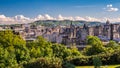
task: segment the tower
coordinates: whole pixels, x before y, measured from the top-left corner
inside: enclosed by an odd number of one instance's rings
[[[74,28],[74,26],[71,20],[70,27],[70,28]]]
[[[87,29],[87,25],[85,23],[83,26],[83,29]]]
[[[110,33],[111,33],[110,38],[110,40],[113,40],[113,24],[110,25],[111,30]]]
[[[110,21],[108,20],[107,19],[106,24],[110,24]]]
[[[105,35],[107,39],[110,39],[111,37],[111,26],[109,20],[107,20],[105,25],[104,26],[104,32],[103,30],[104,37]]]

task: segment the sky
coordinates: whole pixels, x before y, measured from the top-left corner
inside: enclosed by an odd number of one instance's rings
[[[120,22],[120,0],[0,0],[0,23],[4,23],[8,24],[15,23],[26,23],[31,22],[37,20],[62,20],[66,19],[75,20],[79,20],[96,21],[100,21],[105,22],[107,18],[108,19],[112,22]]]

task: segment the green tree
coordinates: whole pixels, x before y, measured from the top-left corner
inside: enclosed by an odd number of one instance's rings
[[[114,41],[110,40],[112,41],[108,41],[110,42],[104,46],[106,47],[108,53],[114,53],[118,48],[119,50],[119,45]]]
[[[102,62],[99,57],[94,57],[93,60],[94,68],[100,68],[100,67],[102,64]]]
[[[1,46],[0,47],[0,68],[12,67],[17,66],[17,62],[15,58],[14,50],[11,50],[14,48],[10,47],[5,49]]]
[[[71,53],[70,49],[67,49],[67,47],[63,45],[59,44],[53,44],[52,47],[54,56],[56,57],[63,58],[63,59],[71,55]]]
[[[100,39],[96,36],[88,36],[87,39],[87,43],[88,45],[92,45],[93,46],[98,44],[100,46],[104,45],[103,44]]]
[[[52,47],[52,43],[49,42],[45,39],[43,37],[39,36],[35,41],[27,43],[27,46],[30,51],[30,56],[35,58],[49,56],[50,58],[53,54],[53,51],[51,47]]]
[[[82,55],[76,46],[74,45],[75,46],[71,46],[70,49],[72,56],[81,56]]]
[[[88,36],[87,41],[88,45],[91,45],[89,46],[84,49],[84,53],[87,55],[95,55],[106,51],[106,49],[103,45],[99,38],[95,36]]]
[[[81,54],[75,46],[70,47],[72,48],[68,48],[64,45],[58,44],[53,44],[52,47],[54,56],[57,57],[64,59],[68,57],[80,56]]]
[[[114,48],[119,45],[114,41],[110,40],[112,41],[108,41],[110,42],[105,46],[108,47]]]
[[[18,35],[13,34],[13,32],[9,30],[5,30],[7,31],[0,31],[0,43],[1,45],[0,46],[3,47],[4,51],[5,49],[4,53],[5,51],[4,55],[5,55],[3,59],[7,62],[3,63],[8,65],[5,66],[9,65],[7,66],[11,66],[12,63],[14,66],[14,63],[11,62],[15,60],[15,64],[16,62],[17,60],[17,63],[22,63],[20,62],[26,61],[30,59],[29,56],[29,51],[26,46],[26,41],[24,40]]]

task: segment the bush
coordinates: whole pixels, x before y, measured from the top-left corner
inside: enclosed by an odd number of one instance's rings
[[[34,61],[30,62],[26,64],[23,64],[23,67],[26,68],[62,68],[62,63],[61,59],[57,58],[50,58],[46,57],[44,58],[40,58]]]
[[[63,62],[62,67],[63,68],[74,68],[76,67],[72,64],[68,62]]]
[[[104,65],[115,64],[119,64],[120,63],[119,59],[120,61],[120,51],[116,51],[118,52],[110,53],[105,53],[96,55],[88,56],[84,56],[72,57],[68,57],[66,60],[72,64],[77,65],[75,66],[89,65],[94,65],[92,64],[93,62],[93,58],[97,57],[96,56],[100,58],[101,59],[101,63]]]
[[[75,57],[68,57],[66,60],[72,64],[76,65],[77,66],[87,65],[91,65],[93,63],[89,60],[92,60],[91,57],[87,56],[77,56]]]
[[[100,67],[102,64],[101,59],[98,57],[94,57],[93,60],[93,64],[95,67],[96,68],[100,68]]]

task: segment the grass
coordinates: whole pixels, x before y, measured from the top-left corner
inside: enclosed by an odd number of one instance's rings
[[[101,68],[120,68],[120,65],[104,65],[106,66],[101,66]],[[75,68],[94,68],[94,66],[78,66]]]

